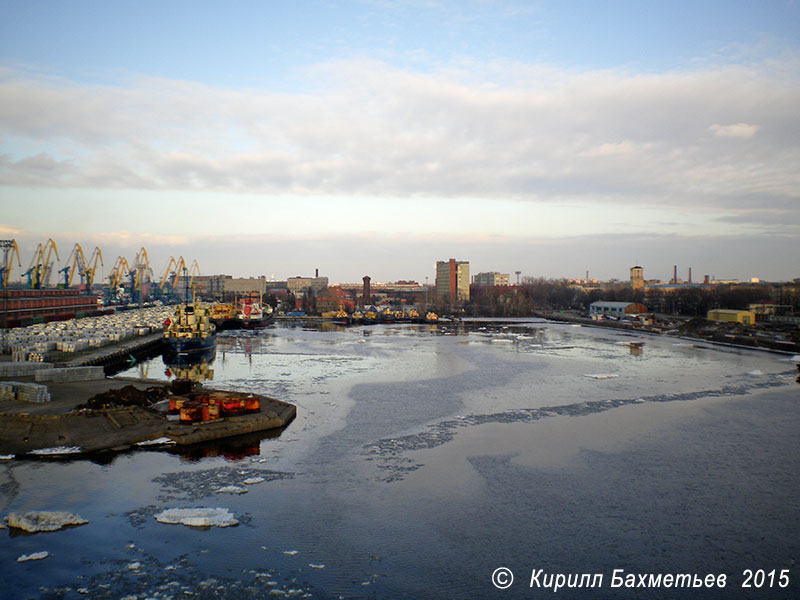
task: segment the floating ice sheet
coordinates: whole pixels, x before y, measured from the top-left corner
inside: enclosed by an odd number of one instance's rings
[[[9,526],[33,533],[47,531],[55,531],[67,526],[81,525],[89,522],[76,514],[58,511],[33,511],[22,514],[16,513],[9,513],[7,520]]]
[[[61,446],[57,447],[47,448],[33,450],[29,453],[36,455],[52,455],[75,454],[83,452],[82,448],[75,446]]]
[[[239,521],[235,519],[233,515],[228,509],[222,508],[170,508],[154,515],[157,520],[162,523],[173,524],[181,524],[193,527],[225,527],[238,525]]]
[[[216,490],[216,493],[243,494],[249,492],[246,488],[238,486],[231,485],[229,486],[225,486],[220,488]]]
[[[174,445],[177,443],[169,437],[161,437],[153,439],[142,441],[135,444],[140,447],[147,446],[170,445]]]
[[[42,552],[37,552],[25,555],[22,555],[17,558],[17,562],[25,562],[35,560],[41,560],[46,558],[50,556],[48,551],[40,551]]]

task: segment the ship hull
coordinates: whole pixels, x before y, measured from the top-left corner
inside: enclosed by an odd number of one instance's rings
[[[216,334],[205,337],[167,338],[165,341],[166,344],[164,352],[165,356],[186,357],[190,357],[194,356],[201,357],[206,354],[215,352]]]

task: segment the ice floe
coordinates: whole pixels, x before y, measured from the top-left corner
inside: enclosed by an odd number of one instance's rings
[[[55,531],[67,526],[82,525],[88,523],[88,520],[84,519],[78,515],[70,513],[57,511],[33,511],[22,514],[14,513],[9,513],[7,520],[9,526],[33,533],[47,531]]]
[[[266,480],[262,477],[253,477],[246,479],[242,482],[245,484],[251,485],[261,483],[265,481]]]
[[[42,552],[37,552],[25,555],[22,555],[17,558],[17,562],[25,562],[35,560],[41,560],[46,558],[50,556],[49,551],[40,551]]]
[[[155,439],[147,440],[136,443],[136,446],[144,447],[149,446],[172,445],[177,443],[169,437],[160,437]]]
[[[82,448],[75,446],[61,446],[57,447],[47,448],[33,450],[29,453],[35,455],[54,455],[75,454],[83,452]]]
[[[311,568],[320,570],[325,568],[325,565],[323,564],[319,564],[309,563],[309,567]]]
[[[287,550],[282,553],[289,556],[293,556],[297,555],[299,551],[297,550]]]
[[[193,527],[225,527],[238,525],[239,521],[235,519],[233,515],[228,509],[222,508],[171,508],[154,515],[158,522],[170,524],[181,524]]]
[[[216,493],[241,494],[244,494],[248,492],[246,488],[238,486],[231,485],[229,486],[225,486],[220,488],[216,490]]]
[[[618,374],[585,374],[584,376],[589,378],[601,380],[599,379],[607,379],[614,378],[618,377]]]

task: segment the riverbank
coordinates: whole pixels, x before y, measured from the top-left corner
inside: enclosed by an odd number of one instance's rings
[[[589,326],[602,327],[658,335],[666,335],[694,342],[704,342],[738,348],[763,350],[791,355],[800,354],[800,340],[796,340],[800,334],[793,332],[788,335],[784,331],[768,332],[761,328],[733,323],[714,322],[699,318],[683,319],[672,317],[656,317],[650,326],[630,321],[605,319],[597,320],[585,317],[575,311],[538,311],[534,316],[550,320],[571,322]]]

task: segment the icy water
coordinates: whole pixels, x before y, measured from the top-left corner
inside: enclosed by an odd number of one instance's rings
[[[227,332],[219,338],[212,385],[262,393],[297,404],[298,418],[278,436],[251,436],[182,453],[151,450],[119,454],[107,460],[0,461],[0,514],[49,509],[79,513],[89,524],[50,533],[20,534],[2,530],[0,598],[374,598],[378,599],[523,598],[800,598],[800,385],[789,357],[540,321],[497,324],[477,322],[461,328],[407,325],[320,329],[278,325],[260,332]],[[725,574],[726,588],[611,587],[614,569],[637,574]],[[228,508],[240,525],[202,529],[159,523],[153,516],[166,508]],[[602,584],[594,588],[541,589],[550,574],[603,574]],[[159,357],[120,375],[166,379],[167,367]],[[502,566],[515,574],[513,584],[502,590],[492,584],[492,574]],[[746,570],[764,570],[755,587],[743,588]],[[17,562],[19,555],[48,551],[45,560]],[[247,494],[217,493],[226,486],[245,488]],[[542,572],[530,588],[532,573]]]

